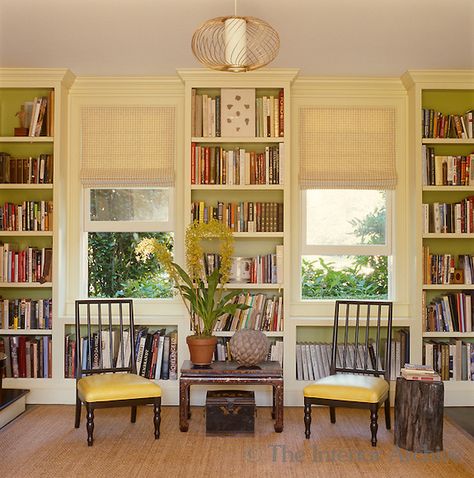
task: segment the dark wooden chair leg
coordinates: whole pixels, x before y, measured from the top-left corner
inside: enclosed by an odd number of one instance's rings
[[[304,415],[305,431],[305,435],[306,439],[310,439],[311,430],[310,432],[311,422],[311,401],[305,398],[304,401]]]
[[[330,413],[330,420],[332,424],[336,423],[336,411],[335,407],[329,407]]]
[[[94,411],[91,405],[87,404],[87,427],[88,439],[87,437],[88,446],[92,446],[93,444],[93,440],[94,420]]]
[[[272,419],[274,419],[276,418],[276,414],[275,397],[275,386],[273,386],[272,389],[272,410],[271,415]]]
[[[79,428],[80,427],[81,411],[81,402],[79,398],[76,393],[76,398],[75,417],[75,428]]]
[[[160,436],[161,413],[161,399],[160,399],[154,402],[154,433],[155,439],[158,439]]]
[[[377,435],[378,425],[377,421],[378,415],[377,408],[375,407],[371,409],[371,421],[370,425],[371,433],[371,440],[372,446],[376,447],[377,441]]]
[[[131,409],[131,423],[135,423],[136,422],[137,412],[137,408],[136,406],[132,406]]]
[[[391,429],[391,424],[390,405],[390,398],[387,398],[385,402],[384,409],[385,417],[386,429],[389,430]]]

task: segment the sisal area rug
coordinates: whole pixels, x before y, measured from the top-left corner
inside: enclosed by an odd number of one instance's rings
[[[127,477],[233,477],[250,476],[274,478],[279,477],[392,477],[432,477],[461,478],[474,476],[474,442],[471,436],[446,419],[444,425],[444,450],[438,453],[416,454],[400,449],[393,444],[393,431],[385,431],[383,413],[379,422],[378,445],[375,449],[370,445],[369,416],[367,411],[337,409],[337,424],[330,424],[328,411],[322,408],[314,409],[311,440],[304,440],[303,408],[285,408],[285,424],[283,433],[275,434],[269,408],[258,408],[255,434],[242,436],[206,436],[203,409],[193,408],[189,431],[183,434],[178,429],[178,407],[163,407],[160,440],[153,440],[152,410],[148,407],[140,407],[135,425],[129,422],[129,409],[109,409],[96,411],[93,447],[87,447],[84,415],[80,429],[74,429],[74,407],[63,405],[36,405],[28,408],[27,412],[0,430],[0,474],[1,478],[42,477]]]

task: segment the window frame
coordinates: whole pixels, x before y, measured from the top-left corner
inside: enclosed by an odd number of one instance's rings
[[[175,187],[143,186],[111,186],[107,187],[101,186],[92,187],[88,186],[82,186],[82,195],[83,217],[81,259],[83,269],[82,294],[89,299],[89,275],[88,252],[88,234],[100,232],[113,233],[142,233],[151,232],[155,233],[166,232],[173,234],[173,250],[176,255],[176,224],[175,220],[176,196],[177,192]],[[169,208],[168,221],[91,221],[90,216],[91,198],[90,189],[169,189]],[[133,300],[148,304],[159,302],[165,306],[164,312],[175,314],[176,303],[179,304],[177,295],[173,293],[172,297],[166,298],[158,298],[132,297]]]
[[[387,300],[393,300],[394,285],[393,282],[393,270],[395,266],[393,259],[393,239],[394,227],[393,223],[394,219],[395,191],[389,190],[381,190],[386,192],[386,243],[383,245],[371,245],[367,244],[355,245],[316,245],[307,243],[307,229],[306,225],[307,209],[307,194],[308,189],[300,190],[301,217],[300,226],[300,243],[298,269],[299,273],[298,292],[299,302],[303,304],[312,303],[321,303],[334,300],[332,299],[306,299],[302,297],[302,277],[301,270],[303,256],[318,256],[325,255],[332,256],[336,255],[347,256],[376,255],[387,256],[389,259],[389,263]]]

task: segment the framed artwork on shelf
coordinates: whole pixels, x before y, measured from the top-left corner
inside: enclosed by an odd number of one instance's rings
[[[251,88],[234,89],[224,88],[221,91],[221,135],[224,137],[255,137],[255,89]]]

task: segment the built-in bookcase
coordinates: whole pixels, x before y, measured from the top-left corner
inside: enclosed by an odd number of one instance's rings
[[[185,83],[186,119],[185,138],[185,191],[184,210],[185,226],[192,220],[207,221],[213,217],[225,223],[232,229],[235,240],[234,263],[232,279],[227,288],[241,290],[241,300],[252,307],[218,324],[216,332],[224,343],[237,329],[250,328],[264,331],[271,339],[285,342],[284,336],[285,322],[289,316],[288,267],[290,233],[289,229],[290,141],[289,107],[290,103],[290,85],[296,71],[255,72],[240,76],[192,70],[179,70],[179,74]]]
[[[60,378],[62,361],[59,360],[62,348],[58,346],[58,302],[60,298],[57,282],[62,270],[60,263],[62,245],[58,225],[62,208],[56,206],[60,197],[60,182],[65,178],[60,164],[65,162],[63,136],[60,130],[61,118],[65,112],[65,92],[72,82],[73,76],[65,70],[47,70],[3,69],[0,82],[0,264],[0,345],[7,353],[7,375],[3,385],[8,388],[26,388],[31,391],[26,400],[37,402],[50,401],[54,382]],[[19,119],[26,114],[28,119]]]
[[[474,158],[474,140],[472,130],[472,113],[474,109],[474,75],[469,72],[411,72],[403,77],[409,89],[412,113],[413,153],[416,160],[416,230],[416,291],[414,315],[421,318],[415,327],[417,340],[414,349],[417,360],[432,365],[438,371],[445,382],[445,403],[453,405],[472,405],[474,368],[473,290],[474,226],[474,182],[472,178]]]

